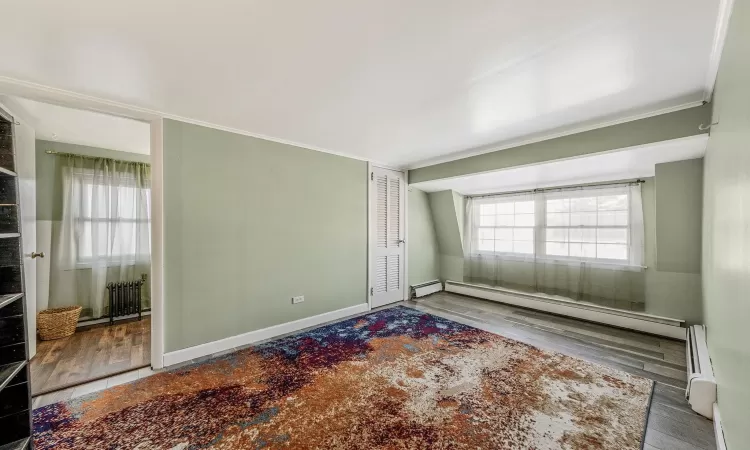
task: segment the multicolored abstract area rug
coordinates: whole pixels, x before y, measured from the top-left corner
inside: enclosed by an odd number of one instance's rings
[[[322,449],[517,449],[640,449],[653,384],[650,380],[540,349],[471,327],[405,307],[396,307],[333,324],[250,348],[200,364],[160,374],[63,403],[52,404],[34,411],[34,443],[36,449],[205,449],[317,448]]]

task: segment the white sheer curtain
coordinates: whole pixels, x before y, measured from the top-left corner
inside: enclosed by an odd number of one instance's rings
[[[629,310],[643,310],[645,305],[644,248],[643,212],[640,183],[558,189],[508,195],[485,196],[466,199],[464,246],[465,255],[464,281],[504,287],[531,292],[539,292]]]
[[[108,299],[106,284],[110,282],[138,280],[144,274],[150,277],[150,168],[147,164],[71,155],[58,155],[62,185],[62,220],[53,232],[50,284],[50,307],[81,305],[84,309],[82,315],[97,318],[108,314]],[[143,307],[147,309],[149,296],[146,289]]]

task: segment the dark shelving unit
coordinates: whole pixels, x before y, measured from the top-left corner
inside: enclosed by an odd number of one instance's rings
[[[14,118],[0,108],[0,450],[19,450],[32,448],[31,390],[29,381],[28,346],[26,333],[27,315],[23,292],[23,278],[22,241],[19,209],[18,182],[15,170],[15,159]]]

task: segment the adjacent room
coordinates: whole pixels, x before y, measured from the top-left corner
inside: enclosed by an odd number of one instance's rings
[[[5,7],[0,37],[10,43],[0,61],[0,449],[528,449],[739,450],[750,448],[750,352],[747,348],[750,288],[750,1],[742,0],[567,2],[360,2],[224,1],[175,5],[137,0],[126,4],[26,1]]]
[[[91,382],[86,389],[96,386],[106,388],[109,376],[132,380],[138,369],[150,367],[150,203],[149,124],[124,118],[15,97],[4,97],[3,103],[34,126],[34,140],[15,148],[18,161],[16,170],[34,172],[20,186],[20,195],[24,196],[27,185],[36,198],[23,205],[22,223],[36,228],[35,244],[31,253],[32,264],[24,264],[25,279],[36,279],[36,291],[24,293],[28,301],[35,295],[36,335],[30,335],[30,382],[32,397],[78,387]]]

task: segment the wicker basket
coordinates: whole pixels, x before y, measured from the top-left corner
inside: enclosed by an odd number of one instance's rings
[[[61,308],[44,310],[37,314],[37,330],[42,340],[51,340],[58,339],[70,336],[74,334],[82,308],[81,305]]]

